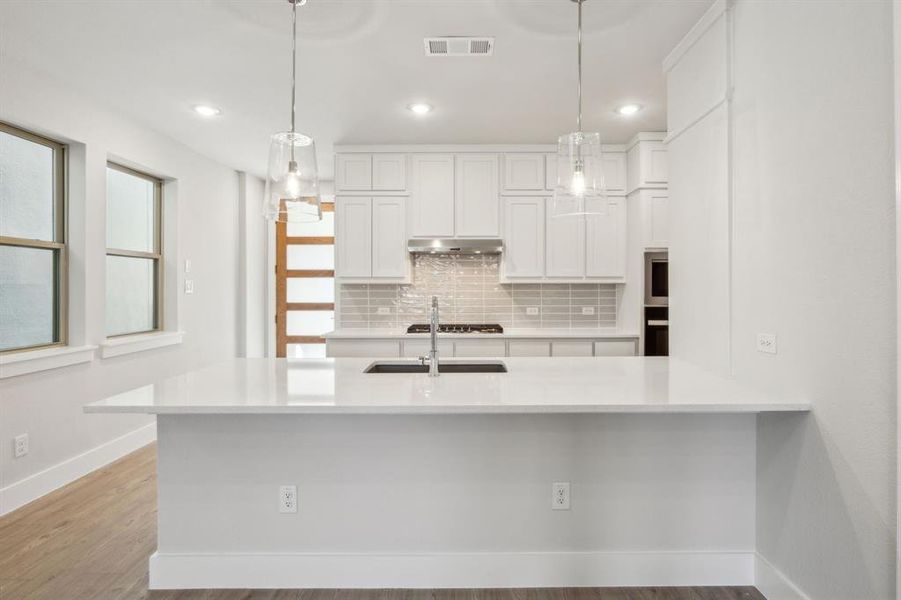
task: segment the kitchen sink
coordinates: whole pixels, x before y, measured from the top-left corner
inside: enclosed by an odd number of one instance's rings
[[[506,373],[507,369],[504,363],[500,361],[481,361],[461,362],[453,361],[443,362],[439,361],[438,365],[439,373]],[[418,361],[377,361],[367,367],[363,373],[419,373],[428,374],[429,366]]]

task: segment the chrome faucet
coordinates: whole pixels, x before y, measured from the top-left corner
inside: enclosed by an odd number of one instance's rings
[[[432,296],[431,302],[430,319],[430,326],[431,346],[428,357],[429,365],[429,377],[435,377],[439,376],[438,359],[438,350],[437,337],[439,325],[439,317],[438,300],[437,296]]]

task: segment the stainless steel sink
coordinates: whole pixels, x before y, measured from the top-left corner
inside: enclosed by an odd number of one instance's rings
[[[439,361],[438,368],[440,373],[506,373],[507,369],[504,363],[500,361],[449,361],[445,362]],[[429,366],[418,361],[376,361],[365,369],[364,373],[429,373]]]

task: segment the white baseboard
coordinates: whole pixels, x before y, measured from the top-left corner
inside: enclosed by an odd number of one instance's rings
[[[156,440],[156,423],[151,423],[103,444],[84,453],[66,460],[45,470],[0,489],[0,516],[7,514],[77,479],[122,457],[131,452]]]
[[[180,554],[157,552],[150,557],[149,589],[198,589],[229,588],[252,589],[277,588],[477,588],[519,587],[669,586],[754,585],[755,552],[541,552],[519,553],[374,554]]]
[[[810,600],[810,598],[761,555],[756,554],[756,566],[755,587],[769,600]]]

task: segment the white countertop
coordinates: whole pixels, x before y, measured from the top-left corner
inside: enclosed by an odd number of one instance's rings
[[[808,402],[797,398],[783,399],[749,390],[728,379],[667,358],[627,357],[603,357],[595,358],[504,358],[508,373],[446,373],[434,379],[424,374],[363,374],[364,369],[375,359],[353,358],[319,359],[238,359],[178,376],[86,405],[86,413],[209,414],[451,414],[480,413],[746,413],[811,410]],[[456,358],[446,362],[473,362]]]
[[[503,333],[498,334],[480,333],[439,333],[440,338],[488,339],[533,338],[573,339],[638,339],[638,333],[608,328],[564,329],[552,328],[506,328]],[[328,339],[400,339],[430,337],[428,333],[407,334],[405,328],[366,329],[348,328],[340,328],[322,336]]]

